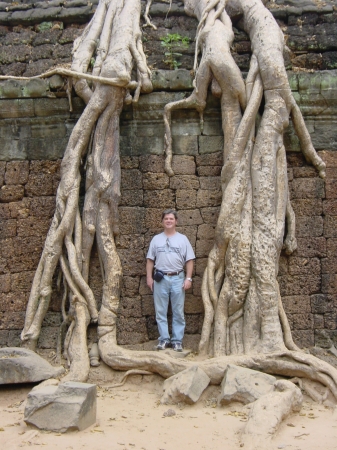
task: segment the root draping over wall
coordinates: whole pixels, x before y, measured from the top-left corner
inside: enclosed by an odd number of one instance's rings
[[[197,29],[194,90],[189,98],[166,105],[164,114],[165,132],[166,171],[172,177],[171,161],[172,157],[171,112],[176,109],[193,108],[199,112],[201,133],[208,89],[221,100],[222,127],[224,132],[223,165],[221,179],[223,196],[214,242],[203,277],[202,292],[205,314],[199,350],[205,357],[199,364],[215,384],[219,384],[229,363],[280,375],[311,378],[327,386],[337,399],[337,371],[326,363],[300,351],[293,342],[288,322],[282,306],[277,279],[279,257],[283,245],[290,254],[296,247],[294,213],[289,199],[285,150],[282,137],[291,116],[305,157],[325,177],[325,165],[316,153],[300,111],[292,96],[283,62],[284,37],[276,22],[261,0],[184,0],[185,12],[200,21]],[[119,117],[124,103],[137,101],[141,92],[150,92],[152,87],[141,40],[140,19],[140,0],[107,0],[100,2],[93,18],[74,45],[72,69],[77,75],[73,79],[73,87],[87,105],[70,138],[62,164],[61,181],[57,193],[56,210],[33,283],[22,336],[23,343],[31,348],[35,347],[50,300],[52,280],[57,264],[62,268],[59,282],[64,284],[63,313],[64,326],[69,325],[64,348],[70,364],[68,379],[85,381],[90,370],[85,334],[89,322],[98,322],[99,349],[102,359],[114,369],[151,371],[168,378],[193,364],[158,352],[145,352],[126,350],[117,345],[116,322],[122,272],[114,238],[119,233],[118,206],[120,194]],[[234,38],[230,16],[242,19],[243,26],[250,38],[253,52],[249,73],[245,82],[231,55],[230,48]],[[103,277],[102,307],[98,313],[94,296],[88,284],[90,253],[96,238]],[[84,166],[86,173],[85,198],[82,216],[79,209],[80,172]],[[87,74],[93,55],[95,59],[91,77],[81,78],[77,74]],[[107,78],[113,81],[113,85],[103,83]],[[133,99],[129,91],[131,87],[135,90]],[[137,80],[131,80],[132,73],[136,73]],[[152,25],[147,14],[146,23]]]

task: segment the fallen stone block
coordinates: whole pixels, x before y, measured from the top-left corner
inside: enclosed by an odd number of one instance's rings
[[[44,430],[60,432],[64,432],[74,430],[82,430],[90,426],[96,422],[96,412],[97,408],[96,395],[96,385],[69,381],[58,385],[44,385],[35,387],[28,395],[24,415],[24,421],[28,424]]]
[[[253,370],[232,365],[229,365],[225,373],[225,375],[221,384],[221,393],[218,398],[218,404],[223,405],[229,404],[230,402],[237,401],[246,404],[253,402],[262,396],[273,391],[274,391],[274,383],[277,381],[275,377]]]
[[[0,349],[0,384],[11,384],[36,382],[57,377],[66,371],[63,367],[54,367],[36,353],[28,349],[12,347]]]
[[[198,401],[201,395],[210,383],[210,379],[204,371],[197,366],[193,366],[165,380],[164,385],[164,393],[161,400],[161,404],[173,404],[181,402],[192,404]]]

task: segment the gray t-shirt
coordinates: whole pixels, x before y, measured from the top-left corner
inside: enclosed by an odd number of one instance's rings
[[[168,236],[163,232],[153,237],[151,241],[147,255],[147,258],[153,260],[155,263],[155,268],[164,272],[170,272],[181,271],[187,261],[195,259],[195,255],[192,247],[187,237],[177,231],[173,236]]]

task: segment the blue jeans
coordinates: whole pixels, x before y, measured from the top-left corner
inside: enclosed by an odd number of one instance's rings
[[[168,327],[167,315],[169,300],[171,300],[172,312],[173,316],[172,321],[172,342],[182,342],[184,334],[185,326],[184,310],[185,292],[183,285],[185,277],[184,271],[178,275],[172,276],[166,276],[159,282],[154,281],[154,287],[153,291],[157,325],[159,333],[159,340],[165,340],[169,341],[170,337]]]

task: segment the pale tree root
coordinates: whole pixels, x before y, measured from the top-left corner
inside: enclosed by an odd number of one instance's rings
[[[134,369],[147,371],[159,374],[164,378],[168,378],[190,367],[197,365],[210,377],[210,383],[214,385],[220,385],[229,364],[237,365],[275,375],[279,375],[287,377],[301,377],[320,382],[330,390],[333,396],[337,399],[337,370],[327,363],[311,355],[295,351],[287,351],[267,354],[233,355],[207,359],[200,361],[191,361],[175,358],[159,352],[149,351],[133,351],[122,348],[117,345],[114,333],[108,333],[100,338],[98,346],[101,358],[104,362],[115,370],[121,370],[125,371]]]
[[[245,449],[254,450],[271,449],[271,441],[281,422],[291,413],[300,411],[303,399],[300,389],[291,382],[286,380],[279,380],[274,383],[275,391],[263,396],[251,404],[248,419],[241,436],[242,443]]]
[[[105,389],[121,387],[122,386],[126,383],[127,379],[130,375],[153,375],[153,372],[148,371],[144,370],[132,369],[133,370],[128,370],[123,376],[120,382],[113,385],[105,385],[104,387]]]

